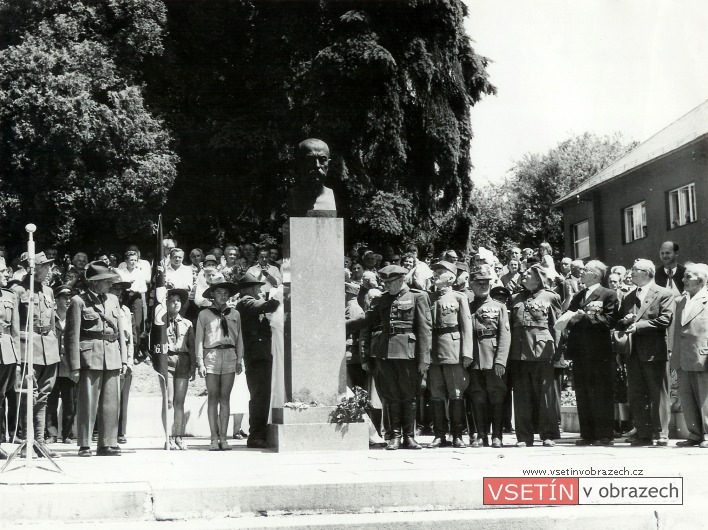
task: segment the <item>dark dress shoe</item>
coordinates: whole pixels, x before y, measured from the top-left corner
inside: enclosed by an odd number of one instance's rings
[[[398,450],[400,447],[400,438],[396,437],[389,439],[386,448],[386,450]]]
[[[436,437],[431,443],[427,445],[428,448],[432,448],[445,447],[450,445],[450,444],[444,435],[443,437]]]
[[[117,441],[118,444],[126,444],[127,442],[127,438],[124,436],[118,436]]]
[[[688,439],[686,440],[680,441],[676,443],[677,448],[678,447],[689,447],[696,446],[700,444],[700,441],[696,440]]]
[[[119,447],[99,447],[96,452],[97,456],[119,456],[121,455],[121,451]]]
[[[654,441],[656,446],[668,446],[668,439],[666,438],[660,438]]]
[[[247,442],[247,447],[249,448],[266,449],[268,448],[266,440],[262,439],[253,439],[249,438]]]
[[[90,457],[92,456],[92,452],[90,448],[91,447],[80,447],[78,451],[78,456],[81,457]]]
[[[577,440],[576,439],[575,445],[578,446],[590,446],[594,444],[594,442],[593,440],[583,439],[585,438]]]
[[[494,448],[502,448],[503,444],[502,445],[502,440],[499,438],[493,438],[492,441],[491,447]]]
[[[635,447],[642,447],[653,446],[653,440],[649,439],[642,438],[639,438],[635,439],[630,442],[630,446]]]
[[[607,447],[612,446],[614,445],[614,441],[608,438],[603,438],[597,440],[593,442],[592,446],[603,446]]]
[[[414,437],[410,436],[405,436],[400,446],[403,449],[410,449],[415,450],[422,449],[422,446],[416,441]]]

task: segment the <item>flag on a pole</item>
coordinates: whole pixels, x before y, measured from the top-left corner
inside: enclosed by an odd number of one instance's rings
[[[151,325],[150,336],[150,353],[154,369],[163,376],[166,382],[168,371],[167,314],[165,276],[163,265],[164,255],[162,243],[163,237],[162,218],[160,213],[158,223],[156,252],[152,269],[153,286],[152,299],[153,303],[150,321]]]

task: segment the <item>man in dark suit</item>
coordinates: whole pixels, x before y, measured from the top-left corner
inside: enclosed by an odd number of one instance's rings
[[[668,395],[669,381],[667,339],[667,329],[671,323],[675,308],[675,299],[670,291],[654,283],[655,269],[651,260],[637,259],[631,270],[632,282],[638,287],[623,299],[617,328],[631,335],[631,350],[627,359],[619,359],[627,363],[628,385],[628,397],[637,432],[637,438],[631,442],[633,446],[659,445],[664,446],[668,445],[668,426],[670,411]]]
[[[684,290],[684,285],[683,278],[686,267],[677,263],[679,249],[679,245],[671,241],[667,241],[662,244],[660,248],[660,258],[662,263],[662,267],[657,267],[654,280],[657,285],[661,287],[665,287],[671,291],[675,291],[674,295],[680,295]]]
[[[614,371],[610,331],[615,325],[619,307],[616,292],[599,285],[607,271],[607,267],[600,261],[593,260],[586,264],[579,279],[586,286],[571,299],[568,310],[576,313],[568,323],[568,344],[566,357],[573,361],[573,369],[581,439],[575,445],[593,445],[606,446],[613,445],[614,399]]]

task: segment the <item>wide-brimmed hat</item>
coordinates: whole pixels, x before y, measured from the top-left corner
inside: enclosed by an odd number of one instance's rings
[[[474,267],[470,273],[470,277],[472,281],[479,280],[492,280],[493,276],[490,265],[482,265],[480,266]]]
[[[115,272],[108,267],[104,262],[100,261],[92,261],[87,267],[85,274],[87,280],[91,280],[95,281],[107,279],[112,279],[116,276]]]
[[[35,266],[41,265],[47,263],[53,263],[54,259],[47,258],[45,252],[41,252],[34,255]],[[29,257],[26,252],[22,254],[21,262],[27,264],[29,261]]]
[[[189,293],[187,290],[179,288],[174,288],[167,291],[167,299],[171,295],[178,295],[180,299],[182,305],[186,304],[189,298]],[[205,297],[208,296],[205,291]]]
[[[248,273],[244,273],[243,275],[239,276],[236,280],[236,285],[238,290],[248,287],[254,286],[256,285],[261,286],[266,284],[258,280],[252,274]]]

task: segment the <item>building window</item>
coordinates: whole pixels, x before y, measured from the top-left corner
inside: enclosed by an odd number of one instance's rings
[[[573,225],[574,258],[576,259],[582,259],[590,256],[589,225],[587,220]]]
[[[624,209],[625,233],[625,242],[628,243],[647,236],[646,204],[644,201]]]
[[[669,217],[672,229],[696,221],[696,209],[695,186],[692,182],[691,184],[687,185],[669,192]]]

